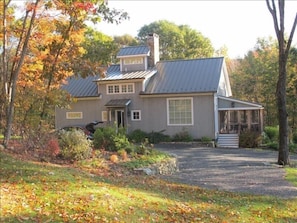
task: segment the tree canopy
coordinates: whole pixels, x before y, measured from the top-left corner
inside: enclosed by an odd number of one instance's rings
[[[173,23],[166,20],[161,20],[152,23],[148,25],[144,25],[138,32],[138,39],[143,42],[146,40],[147,35],[151,33],[155,33],[159,35],[160,47],[160,60],[185,59],[201,58],[206,57],[211,57],[214,53],[214,49],[209,39],[205,37],[200,33],[186,25],[181,25],[179,26]]]
[[[59,94],[61,84],[70,76],[75,74],[86,75],[96,71],[99,62],[105,63],[107,59],[103,57],[91,59],[90,36],[85,35],[86,30],[86,21],[97,22],[104,20],[118,23],[122,20],[127,18],[127,13],[113,9],[108,8],[105,1],[101,0],[91,0],[87,1],[73,0],[64,0],[44,1],[38,0],[25,2],[19,6],[18,15],[13,10],[15,7],[10,0],[5,0],[0,3],[1,10],[0,15],[3,19],[1,25],[2,31],[1,36],[1,44],[2,48],[1,55],[0,96],[1,106],[1,130],[5,129],[4,145],[6,146],[11,134],[13,118],[18,117],[16,121],[24,130],[34,120],[32,127],[42,128],[43,121],[52,122],[52,114],[56,105],[61,105],[63,100],[68,99],[60,92]],[[107,37],[101,36],[101,40],[105,39],[104,44],[110,43]],[[31,96],[30,99],[24,100],[24,96]],[[91,37],[96,39],[99,33]],[[17,116],[14,116],[15,108]],[[93,61],[99,59],[97,63]]]

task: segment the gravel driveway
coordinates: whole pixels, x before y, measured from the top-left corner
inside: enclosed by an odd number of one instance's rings
[[[282,198],[297,198],[297,188],[284,179],[285,175],[285,170],[281,167],[275,164],[277,160],[277,151],[264,150],[242,149],[212,148],[196,148],[190,145],[176,144],[160,144],[155,146],[157,149],[174,154],[178,157],[179,171],[173,175],[165,177],[168,179],[191,185],[195,185],[210,189],[216,189],[235,192],[249,193],[263,195],[270,195]],[[297,161],[297,156],[290,155],[291,161]]]

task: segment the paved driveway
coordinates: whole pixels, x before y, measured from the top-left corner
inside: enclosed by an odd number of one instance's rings
[[[196,148],[189,145],[171,144],[160,144],[155,146],[157,149],[177,155],[179,164],[179,172],[171,176],[166,176],[171,180],[193,185],[195,185],[210,189],[216,189],[236,192],[240,192],[264,195],[271,195],[283,198],[297,198],[297,188],[292,185],[284,179],[285,174],[285,170],[281,167],[275,164],[277,160],[277,151],[264,150],[242,149],[210,148]],[[297,161],[297,156],[291,156],[291,161]]]

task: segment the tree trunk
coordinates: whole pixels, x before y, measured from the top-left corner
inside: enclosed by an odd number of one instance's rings
[[[29,21],[27,19],[31,11],[31,10],[27,10],[25,18],[23,22],[23,29],[21,35],[16,52],[16,57],[20,57],[19,58],[18,62],[17,60],[14,65],[12,65],[10,77],[10,81],[7,94],[7,99],[6,122],[6,126],[3,143],[5,147],[7,147],[11,136],[11,132],[14,113],[14,108],[15,96],[17,88],[17,82],[19,74],[21,70],[28,46],[29,40],[35,19],[37,11],[38,3],[39,5],[40,0],[36,0],[35,3],[32,3],[33,8],[32,8],[32,13],[31,17]],[[28,27],[26,30],[27,23],[28,22]]]
[[[288,117],[286,103],[286,60],[284,55],[282,55],[283,50],[280,49],[279,58],[279,76],[278,80],[276,96],[277,96],[278,111],[279,131],[279,149],[278,160],[278,164],[283,165],[288,165],[289,163],[289,150],[288,129]]]
[[[283,165],[289,165],[289,148],[288,131],[289,133],[288,124],[288,117],[286,103],[286,84],[287,73],[286,66],[290,48],[297,23],[297,12],[295,17],[288,41],[285,40],[285,29],[284,25],[285,5],[285,0],[278,0],[278,11],[274,0],[266,0],[267,7],[271,14],[273,19],[274,27],[278,41],[279,51],[279,74],[276,92],[277,103],[278,109],[279,133],[279,147],[278,164]]]

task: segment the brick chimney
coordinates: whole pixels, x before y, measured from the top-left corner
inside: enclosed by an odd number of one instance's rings
[[[152,34],[148,34],[147,39],[147,44],[150,50],[150,54],[148,58],[148,67],[150,68],[154,67],[159,60],[159,36],[157,34],[153,33]]]

